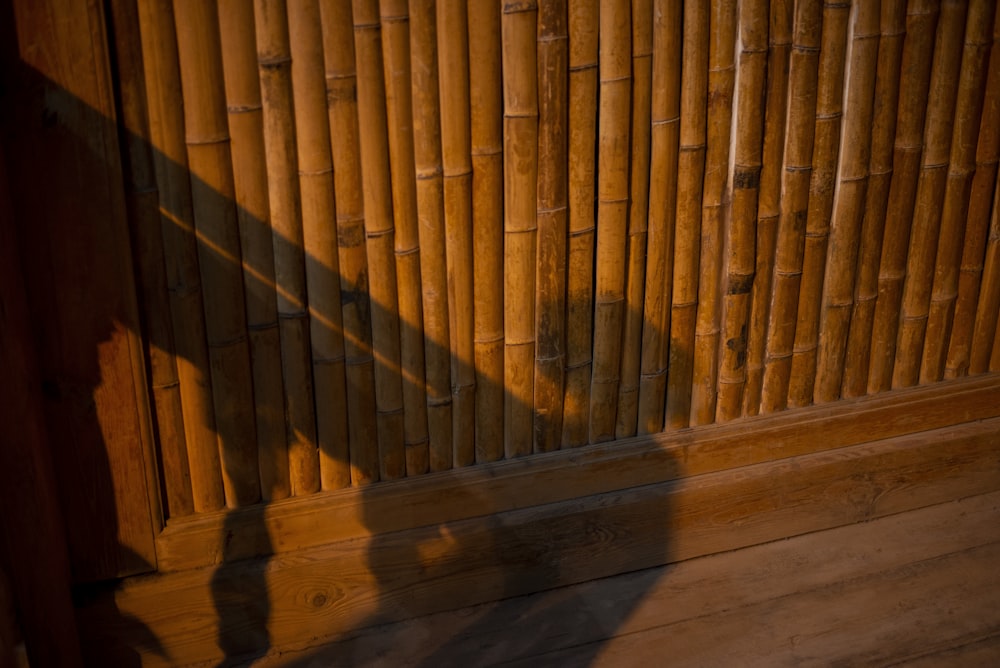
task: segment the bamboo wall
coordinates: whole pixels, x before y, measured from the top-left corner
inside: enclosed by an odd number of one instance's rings
[[[166,505],[173,517],[766,413],[1000,369],[1000,207],[995,206],[1000,133],[1000,21],[993,0],[821,2],[817,0],[601,0],[217,0],[139,0],[137,13],[118,3],[113,19],[130,201]]]

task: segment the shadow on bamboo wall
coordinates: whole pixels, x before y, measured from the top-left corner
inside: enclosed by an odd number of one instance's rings
[[[122,144],[166,515],[172,518],[693,425],[997,369],[997,220],[994,206],[1000,73],[992,2],[772,3],[586,2],[302,2],[152,2],[111,2]],[[267,645],[267,592],[264,563],[257,583],[217,580],[222,649],[229,657]],[[383,590],[391,590],[392,568],[380,568],[375,547],[372,569]]]
[[[240,4],[190,6],[143,3],[141,32],[124,34],[148,88],[149,142],[162,153],[156,172],[135,173],[137,191],[156,188],[169,218],[163,249],[169,302],[149,292],[143,305],[171,344],[149,354],[162,356],[164,423],[183,425],[162,448],[172,516],[255,501],[279,498],[857,396],[990,369],[996,325],[996,237],[987,245],[998,154],[1000,81],[993,2],[846,3],[721,2],[708,6],[658,2],[560,3],[358,2]],[[216,462],[214,433],[246,449]],[[125,111],[136,137],[145,137],[143,110]],[[158,248],[138,264],[156,272]],[[199,178],[189,192],[183,168]]]
[[[280,277],[277,267],[269,273],[270,257],[290,256],[307,270],[309,281],[335,288],[335,310],[351,311],[365,337],[375,322],[390,324],[401,338],[416,335],[423,348],[423,330],[369,296],[364,229],[354,228],[353,260],[361,259],[355,283],[341,292],[342,273],[326,253],[338,250],[329,236],[314,253],[274,231],[273,212],[251,213],[227,184],[210,159],[226,142],[188,138],[176,160],[169,140],[154,145],[148,137],[135,30],[122,30],[138,21],[134,6],[123,3],[110,6],[111,64],[118,74],[116,123],[43,74],[22,65],[12,86],[19,101],[31,100],[14,115],[33,129],[39,119],[67,155],[86,155],[82,162],[122,176],[143,311],[142,333],[147,349],[165,516],[169,517],[258,503],[342,486],[404,476],[464,463],[449,447],[432,458],[426,439],[397,448],[405,425],[400,409],[377,411],[376,379],[401,373],[393,357],[373,352],[371,341],[346,338],[347,351],[360,348],[360,358],[316,358],[318,341],[339,335],[339,314],[314,305],[308,319],[302,310],[273,313],[283,298],[295,308],[295,283],[303,276]],[[395,568],[409,565],[423,552],[445,551],[441,572],[481,560],[488,564],[497,550],[523,574],[513,581],[504,573],[486,573],[476,586],[502,599],[560,581],[563,535],[523,536],[498,524],[494,532],[470,538],[446,532],[413,546],[386,545],[392,538],[372,540],[370,570],[378,604],[366,626],[408,614],[406,591],[396,591]],[[270,610],[265,558],[251,572],[220,567],[212,582],[219,646],[226,660],[267,649]],[[322,402],[314,418],[311,383],[320,384],[326,368],[361,367],[359,386],[341,399],[361,401],[369,410],[357,435],[342,432],[317,450],[309,427],[285,426],[296,418],[293,391],[307,394],[306,421],[329,419]],[[138,650],[164,655],[157,639],[139,629],[129,631],[144,647],[110,649],[114,631],[85,638],[85,651],[134,663]],[[85,481],[107,505],[90,509],[112,543],[119,535],[111,482],[101,475]],[[99,151],[97,127],[121,140],[122,170]],[[455,652],[498,626],[487,618],[449,641]],[[505,395],[502,385],[483,382],[479,391],[499,398],[497,422],[505,404],[521,414],[532,409]],[[21,245],[42,254],[39,238],[57,231],[73,217],[40,225]],[[266,527],[244,521],[223,531],[259,532],[255,543],[264,556],[271,553]],[[638,599],[630,598],[600,611],[602,627],[625,617]],[[97,452],[105,416],[93,411],[77,421],[95,429]],[[269,246],[258,267],[249,261],[255,249],[238,247],[252,238]],[[308,367],[294,378],[280,365],[297,352]],[[105,381],[98,372],[71,380],[86,393]],[[588,614],[580,606],[556,596],[550,610]],[[651,517],[650,537],[666,531],[666,508]],[[425,392],[422,380],[403,375],[400,392]],[[277,383],[279,406],[262,406],[258,396]],[[277,363],[275,376],[255,376],[258,359]],[[449,359],[447,346],[428,340],[426,355]],[[80,230],[74,244],[86,250],[94,243],[92,229]],[[89,324],[104,329],[126,326],[94,315]],[[450,408],[448,376],[444,376],[445,401],[429,404]],[[503,449],[499,431],[485,433],[499,451]],[[347,430],[346,415],[332,421],[334,429]],[[392,242],[392,235],[375,232],[366,238]],[[374,436],[378,424],[391,434],[380,442]],[[614,536],[597,534],[592,539],[597,548]],[[298,208],[313,199],[292,197],[290,206]],[[452,442],[450,419],[442,427],[448,444]],[[350,456],[346,446],[352,436],[360,444]],[[161,4],[162,19],[172,22],[169,6]],[[29,169],[15,181],[20,186],[35,173]],[[320,473],[344,476],[329,485]],[[79,287],[85,294],[91,282],[81,275]],[[177,391],[187,387],[201,404]],[[77,596],[90,596],[89,587],[77,587]],[[17,155],[23,156],[27,146],[16,140]],[[249,313],[246,325],[233,308]],[[330,181],[329,167],[315,172]],[[263,176],[265,164],[249,164]],[[273,194],[277,187],[266,183],[264,193]],[[254,322],[253,313],[272,314]],[[96,355],[81,357],[98,366]],[[123,613],[122,628],[133,623]]]

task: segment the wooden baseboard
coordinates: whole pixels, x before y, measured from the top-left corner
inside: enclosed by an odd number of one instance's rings
[[[172,521],[155,541],[160,573],[209,566],[255,556],[291,552],[344,540],[457,521],[703,474],[1000,416],[1000,374],[989,374],[728,422],[466,468],[358,488],[345,489],[226,512],[213,513]]]
[[[125,579],[116,590],[100,594],[79,608],[79,621],[89,660],[97,666],[139,658],[149,665],[197,664],[269,649],[309,647],[373,625],[598,578],[875,518],[1000,489],[1000,418],[974,421],[836,448],[842,434],[878,433],[875,420],[845,428],[840,419],[799,422],[798,430],[786,424],[788,441],[767,442],[757,432],[745,431],[743,440],[722,440],[736,451],[728,456],[739,461],[764,448],[783,453],[787,443],[819,443],[818,451],[526,508],[338,542],[274,556],[173,573]],[[659,449],[656,466],[681,471],[690,449],[682,446]],[[458,498],[479,497],[481,489],[457,490]]]

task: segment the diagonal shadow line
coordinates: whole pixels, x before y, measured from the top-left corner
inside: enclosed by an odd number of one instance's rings
[[[90,217],[112,208],[113,194],[95,196],[94,205],[64,219],[31,215],[39,197],[52,192],[31,185],[33,180],[56,184],[80,179],[75,170],[97,169],[113,176],[120,172],[114,155],[110,160],[101,142],[116,138],[125,168],[123,187],[136,195],[135,173],[152,165],[136,166],[125,147],[141,145],[152,162],[164,162],[171,171],[183,174],[203,202],[202,211],[220,211],[234,224],[238,218],[246,231],[270,235],[276,252],[302,252],[300,242],[271,234],[271,226],[214,189],[184,165],[173,162],[147,140],[100,113],[61,84],[23,62],[7,63],[4,86],[4,140],[12,149],[8,153],[21,252],[35,257],[45,254],[44,239],[72,228],[71,243],[85,250],[94,244]],[[642,599],[642,592],[631,593],[600,610],[564,591],[544,596],[530,613],[512,620],[510,609],[487,613],[451,637],[437,638],[430,652],[409,657],[413,665],[437,665],[451,659],[491,662],[505,658],[495,652],[508,650],[524,657],[549,647],[550,638],[538,628],[563,629],[559,622],[570,619],[598,625],[610,636]],[[468,570],[482,581],[477,586],[501,599],[559,585],[566,549],[578,536],[529,535],[495,517],[487,534],[447,540],[448,558],[425,565],[426,581]],[[218,628],[217,639],[225,664],[266,652],[270,646],[271,601],[267,565],[272,548],[262,513],[258,525],[226,522],[225,531],[254,532],[260,557],[252,563],[232,567],[225,553],[212,581]],[[380,607],[360,628],[404,619],[414,613],[408,602],[419,584],[399,575],[423,559],[422,549],[451,531],[451,525],[429,528],[424,545],[393,534],[372,536],[368,552],[368,566],[379,589]],[[220,252],[224,241],[205,232],[206,225],[188,211],[164,210],[153,219],[183,235],[186,243],[196,247],[201,276],[222,276],[240,287],[246,310],[266,308],[253,300],[283,287],[266,282],[267,273],[243,266],[242,259]],[[69,447],[85,449],[99,475],[85,482],[62,470],[61,486],[84,485],[96,503],[87,511],[104,520],[105,534],[98,539],[112,544],[111,551],[127,549],[117,543],[117,515],[101,420],[92,408],[74,416],[75,439],[52,443],[58,461]],[[142,651],[166,652],[157,638],[123,615],[120,626],[97,638],[86,638],[87,651],[133,663]],[[50,420],[65,408],[62,386],[73,386],[77,394],[71,402],[86,405],[88,394],[102,382],[100,360],[92,349],[83,375],[53,363],[44,370],[55,385],[47,398]],[[135,326],[127,321],[84,322],[86,313],[44,313],[58,283],[43,281],[31,288],[36,320],[63,321],[72,326],[85,325],[94,345],[108,340],[118,328]],[[169,330],[151,328],[145,312],[136,332],[149,346],[172,352],[187,363],[205,363],[202,354],[184,348]],[[32,149],[31,140],[39,136],[48,137],[48,145],[74,160],[46,175],[39,174],[40,161],[25,159]],[[324,322],[338,322],[333,311],[349,301],[368,298],[361,276],[357,292],[342,292],[342,304],[310,304]],[[371,322],[394,318],[396,309],[368,301],[363,335],[370,336]],[[655,541],[667,554],[669,508],[663,507],[655,524],[663,532]],[[483,638],[495,638],[498,630],[518,640],[511,645],[498,644],[491,653],[482,653]],[[131,240],[150,231],[136,229],[151,219],[132,210],[129,217]],[[306,257],[323,280],[341,282],[341,276],[321,276],[331,269],[315,257]],[[78,586],[79,600],[108,594],[106,584],[93,591]],[[445,599],[415,609],[417,614],[450,609]],[[82,276],[81,294],[109,288]],[[426,350],[448,356],[447,343],[425,340]],[[228,450],[248,447],[219,438],[223,462]],[[320,651],[302,661],[326,661],[332,657]],[[253,406],[241,406],[243,419],[254,421]],[[93,541],[95,536],[69,536],[73,553],[75,541]],[[385,359],[373,350],[374,365],[386,365]],[[510,567],[498,572],[490,566],[497,560]],[[124,639],[137,645],[111,647]],[[64,505],[67,518],[79,510]],[[162,451],[158,453],[162,493]],[[403,335],[412,323],[399,322]],[[209,379],[215,370],[209,368],[201,371]],[[60,214],[73,207],[63,201]],[[32,277],[47,268],[34,267]],[[51,347],[51,335],[40,339]]]

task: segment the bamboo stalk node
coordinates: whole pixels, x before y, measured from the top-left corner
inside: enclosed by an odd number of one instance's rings
[[[212,136],[201,138],[185,138],[185,145],[192,147],[217,145],[220,144],[225,144],[230,142],[230,137],[227,133],[222,135]]]
[[[240,114],[257,112],[262,111],[262,104],[253,104],[247,105],[231,105],[227,106],[227,113],[232,114]]]
[[[670,118],[662,119],[655,119],[651,120],[651,128],[659,127],[674,124],[680,122],[680,116],[678,115]]]
[[[538,8],[538,3],[532,0],[520,0],[522,1],[509,2],[505,2],[502,9],[503,14],[513,14],[527,12],[537,12]]]
[[[274,71],[283,69],[291,66],[292,58],[289,56],[277,56],[275,57],[260,58],[258,61],[258,66],[262,69],[268,71]]]
[[[248,338],[247,336],[242,334],[234,338],[223,340],[218,340],[214,341],[210,339],[207,342],[210,349],[223,349],[240,345],[247,342]]]

